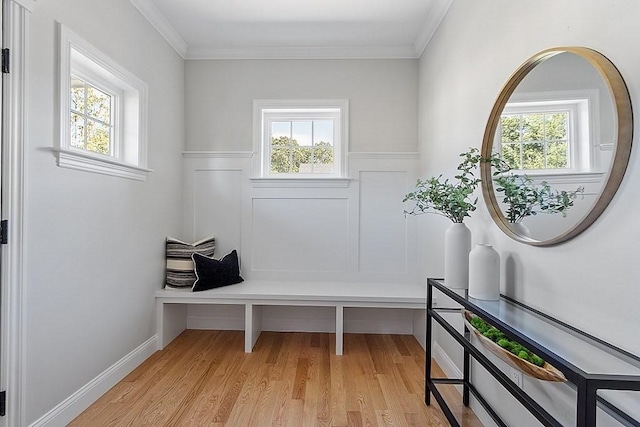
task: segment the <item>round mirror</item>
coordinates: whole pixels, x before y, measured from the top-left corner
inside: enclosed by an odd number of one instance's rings
[[[482,156],[495,161],[481,163],[483,195],[492,217],[501,230],[514,239],[531,245],[546,246],[558,244],[576,236],[590,226],[604,210],[614,196],[626,169],[632,144],[633,121],[630,97],[622,76],[608,59],[596,51],[581,47],[565,47],[545,50],[531,57],[516,70],[499,94],[491,113],[483,139]]]

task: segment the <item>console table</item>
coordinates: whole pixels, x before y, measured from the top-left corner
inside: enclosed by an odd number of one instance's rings
[[[459,384],[463,386],[462,400],[464,405],[469,406],[470,392],[499,426],[508,426],[471,383],[471,357],[482,366],[544,426],[561,426],[562,424],[550,414],[522,389],[518,386],[471,342],[470,334],[465,326],[463,335],[442,316],[442,312],[460,312],[462,307],[474,313],[504,332],[507,337],[524,345],[561,371],[576,390],[576,427],[592,427],[596,425],[596,407],[600,407],[624,425],[640,426],[640,422],[634,419],[614,405],[597,394],[598,389],[640,391],[640,357],[616,347],[541,312],[502,295],[499,301],[483,301],[469,297],[465,291],[463,296],[445,286],[444,280],[428,278],[427,283],[427,306],[426,329],[427,333],[425,393],[425,403],[430,406],[432,393],[452,427],[460,425],[437,388],[438,384]],[[430,363],[432,355],[432,323],[433,319],[464,348],[463,379],[432,378]],[[433,307],[434,291],[446,295],[461,307]]]

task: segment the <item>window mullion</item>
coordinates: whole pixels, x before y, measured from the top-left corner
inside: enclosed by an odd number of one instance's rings
[[[289,141],[288,146],[289,150],[289,173],[293,173],[294,172],[293,167],[294,162],[293,149],[294,149],[293,142],[293,121],[291,121],[290,124]]]
[[[123,141],[119,134],[116,133],[116,123],[119,122],[118,119],[120,112],[118,108],[118,104],[121,100],[120,95],[112,95],[110,99],[110,114],[109,116],[110,122],[108,125],[110,145],[110,153],[113,157],[118,158],[122,157],[123,148],[120,144],[124,142]]]
[[[519,131],[519,156],[520,168],[523,168],[524,164],[524,152],[523,131],[523,119],[524,121],[523,115],[519,115],[518,117]]]
[[[312,120],[311,123],[311,157],[310,155],[311,169],[312,173],[316,172],[315,171],[315,133],[314,135],[315,127],[315,121]]]
[[[83,81],[83,118],[84,122],[83,143],[83,149],[87,149],[88,145],[88,85],[86,81]]]
[[[547,148],[548,144],[548,140],[546,128],[547,120],[547,113],[543,113],[543,133],[542,137],[543,141],[542,140],[543,154],[543,165],[546,170],[548,166],[547,157],[548,152]]]
[[[88,115],[87,118],[92,121],[97,123],[109,127],[107,128],[111,128],[112,126],[110,123],[106,122],[103,121],[97,118]]]

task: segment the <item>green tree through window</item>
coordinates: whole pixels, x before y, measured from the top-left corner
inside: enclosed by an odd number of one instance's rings
[[[70,114],[71,138],[71,146],[107,155],[111,155],[112,137],[112,96],[98,89],[76,76],[71,76],[71,110]]]
[[[285,136],[271,137],[271,173],[300,173],[301,166],[322,165],[333,165],[333,148],[330,143],[322,141],[317,142],[312,146],[300,146],[296,140]]]
[[[270,139],[271,144],[270,165],[270,173],[275,174],[332,174],[333,170],[335,157],[333,141],[334,135],[334,124],[332,120],[311,119],[285,120],[281,119],[270,123],[271,134]]]
[[[522,170],[545,169],[562,169],[570,167],[569,160],[569,139],[568,130],[569,113],[565,111],[558,112],[541,112],[521,114],[506,114],[501,117],[501,135],[502,157],[511,168]]]

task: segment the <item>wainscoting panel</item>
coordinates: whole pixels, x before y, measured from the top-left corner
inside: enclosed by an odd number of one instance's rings
[[[216,236],[216,256],[222,256],[232,249],[238,249],[241,263],[241,273],[244,279],[364,282],[383,282],[387,281],[422,282],[424,278],[417,278],[415,221],[404,219],[402,197],[413,188],[417,175],[418,153],[349,153],[349,178],[340,182],[320,181],[308,185],[303,179],[282,184],[275,180],[253,180],[253,152],[184,152],[184,236],[176,236],[185,240],[194,240],[210,235]]]
[[[216,238],[216,257],[222,257],[231,250],[236,249],[241,253],[242,237],[247,207],[246,202],[249,192],[249,182],[252,160],[252,152],[184,152],[183,157],[183,179],[184,183],[183,206],[184,227],[182,236],[173,236],[186,241],[194,241],[212,235]]]
[[[401,197],[406,193],[407,185],[407,171],[359,171],[360,204],[359,229],[359,271],[366,273],[407,273],[407,220],[403,217],[404,205]]]
[[[242,192],[242,170],[209,169],[193,171],[194,194],[193,199],[193,232],[196,239],[212,235],[216,237],[216,257],[222,257],[232,249],[239,249],[241,244],[241,200],[239,196]]]
[[[253,229],[253,267],[253,271],[288,271],[307,272],[311,274],[322,272],[347,272],[348,230],[348,214],[349,202],[345,198],[272,198],[266,199],[254,198],[252,207]]]

